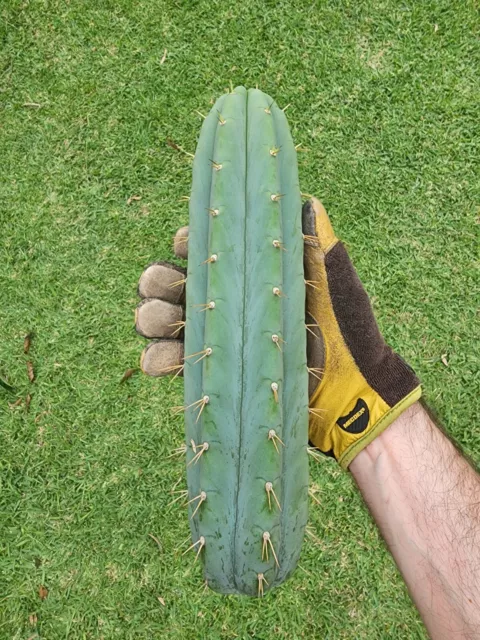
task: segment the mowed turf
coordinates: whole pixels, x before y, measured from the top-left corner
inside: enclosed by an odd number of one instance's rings
[[[480,458],[479,395],[478,240],[478,122],[479,118],[477,13],[471,0],[302,2],[118,0],[3,0],[0,9],[0,370],[16,390],[12,394],[0,388],[0,639],[305,638],[426,638],[422,623],[350,477],[330,460],[311,462],[311,480],[317,501],[311,501],[310,526],[299,566],[292,579],[261,600],[220,596],[203,588],[201,566],[178,547],[190,536],[185,508],[170,504],[172,486],[184,475],[183,460],[167,457],[183,440],[182,418],[171,414],[170,406],[182,403],[182,382],[149,379],[137,373],[120,385],[125,370],[136,366],[143,343],[132,328],[137,280],[144,266],[155,259],[173,259],[172,238],[177,227],[188,222],[187,206],[179,199],[190,191],[191,159],[167,141],[193,153],[204,113],[221,93],[238,84],[259,87],[285,106],[295,141],[308,149],[299,155],[301,189],[322,199],[370,295],[385,338],[411,363],[424,383],[425,392],[451,433],[475,460]],[[23,354],[23,337],[35,331],[29,354]],[[29,383],[26,360],[33,362],[36,381]],[[30,393],[30,406],[13,404]]]

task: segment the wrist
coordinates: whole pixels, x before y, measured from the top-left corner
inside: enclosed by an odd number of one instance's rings
[[[360,474],[363,475],[378,466],[382,457],[391,456],[401,456],[405,459],[411,457],[414,452],[409,444],[411,436],[420,441],[428,437],[428,433],[434,427],[426,411],[419,401],[416,401],[402,413],[384,430],[364,448],[359,452],[349,465],[349,469],[355,478]]]
[[[352,462],[364,449],[368,447],[379,438],[381,434],[400,417],[405,415],[410,407],[417,404],[422,392],[421,385],[416,387],[396,404],[390,408],[386,405],[387,409],[374,420],[372,425],[357,439],[349,446],[344,451],[338,458],[340,465],[345,469],[349,468]],[[371,411],[369,416],[373,418],[375,412]],[[423,408],[419,405],[422,410]]]
[[[403,551],[410,559],[416,558],[421,564],[429,554],[422,533],[426,526],[421,515],[421,501],[418,496],[424,492],[422,486],[424,477],[430,475],[433,444],[436,439],[433,432],[436,428],[422,405],[418,401],[407,409],[383,432],[355,457],[349,468],[362,495],[392,552],[401,545]],[[396,559],[401,571],[406,570],[404,560]]]

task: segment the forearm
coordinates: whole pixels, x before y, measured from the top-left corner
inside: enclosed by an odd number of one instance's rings
[[[432,638],[438,639],[480,638],[480,478],[446,437],[432,422],[424,408],[417,402],[397,419],[389,428],[358,454],[349,467],[370,510],[405,580],[414,601]]]

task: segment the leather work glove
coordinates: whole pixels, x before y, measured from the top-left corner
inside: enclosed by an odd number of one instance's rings
[[[306,305],[307,355],[309,371],[309,393],[310,403],[309,438],[314,447],[335,458],[346,469],[356,455],[422,395],[420,384],[413,371],[385,342],[377,326],[368,297],[342,243],[336,237],[325,209],[317,199],[313,198],[303,205],[304,266],[307,294]],[[141,367],[146,374],[154,376],[181,373],[183,360],[183,330],[185,295],[185,269],[165,262],[151,264],[141,275],[138,291],[142,301],[136,310],[136,330],[144,337],[157,339],[147,345],[142,354]],[[182,227],[175,236],[174,249],[178,257],[187,258],[188,227]]]

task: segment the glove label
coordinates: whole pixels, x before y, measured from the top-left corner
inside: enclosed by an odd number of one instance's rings
[[[359,398],[356,403],[352,411],[346,415],[339,418],[336,423],[341,429],[348,433],[355,434],[362,433],[368,426],[370,414],[367,404],[362,398]]]

